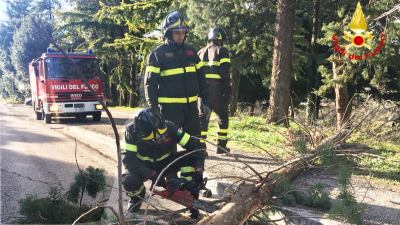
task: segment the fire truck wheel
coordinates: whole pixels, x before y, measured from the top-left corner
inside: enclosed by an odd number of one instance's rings
[[[44,114],[44,119],[46,124],[50,124],[51,122],[51,114]]]
[[[36,119],[39,120],[43,120],[43,117],[42,112],[35,112],[36,116]]]
[[[97,112],[93,114],[93,121],[96,122],[100,121],[101,119],[101,112]]]

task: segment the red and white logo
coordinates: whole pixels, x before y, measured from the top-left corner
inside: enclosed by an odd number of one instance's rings
[[[374,41],[375,37],[373,36],[372,32],[368,31],[368,26],[363,13],[362,8],[360,3],[358,2],[356,9],[354,13],[351,21],[349,25],[349,30],[345,30],[342,38],[348,43],[342,47],[339,42],[340,39],[338,34],[333,34],[332,39],[332,49],[340,55],[346,57],[350,60],[365,60],[369,58],[374,57],[381,52],[382,49],[385,45],[385,33],[380,33],[378,42]]]

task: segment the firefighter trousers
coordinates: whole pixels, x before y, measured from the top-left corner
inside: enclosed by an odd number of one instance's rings
[[[161,112],[165,118],[167,120],[171,121],[176,124],[180,128],[181,128],[187,133],[192,136],[200,137],[200,128],[199,113],[197,105],[197,100],[196,102],[180,104],[181,103],[160,104]]]
[[[224,96],[223,89],[219,83],[212,83],[208,82],[209,94],[210,108],[212,112],[216,113],[218,120],[219,129],[218,132],[218,143],[221,147],[226,148],[228,132],[229,118],[229,96]],[[200,101],[199,107],[200,111],[200,118],[201,138],[205,139],[207,138],[208,130],[210,115],[206,113]]]

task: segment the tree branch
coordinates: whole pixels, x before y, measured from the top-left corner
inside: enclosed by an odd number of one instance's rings
[[[400,4],[397,4],[397,5],[393,7],[393,8],[388,11],[387,11],[376,18],[372,20],[374,21],[378,20],[384,17],[386,17],[393,13],[393,12],[400,11]]]

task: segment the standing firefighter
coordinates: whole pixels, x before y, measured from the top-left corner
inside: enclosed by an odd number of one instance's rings
[[[188,134],[181,130],[172,122],[166,121],[160,113],[150,108],[141,110],[133,121],[126,126],[125,141],[126,141],[125,152],[122,160],[127,172],[123,174],[122,182],[127,194],[131,198],[128,204],[128,212],[138,212],[146,191],[143,182],[147,180],[152,180],[153,185],[162,186],[177,187],[183,183],[190,181],[195,185],[201,184],[203,180],[204,162],[204,151],[198,151],[191,153],[175,162],[162,175],[156,185],[155,182],[161,172],[166,166],[179,157],[185,154],[202,148],[202,144]],[[176,152],[177,144],[181,145],[187,151]],[[198,210],[191,209],[192,216],[198,215]],[[180,170],[180,178],[175,174]],[[197,198],[199,193],[191,193]]]
[[[166,16],[162,25],[165,42],[152,51],[148,59],[145,81],[145,87],[146,99],[150,107],[156,110],[160,108],[161,112],[165,118],[175,123],[178,127],[182,128],[191,135],[200,136],[200,127],[199,114],[197,105],[198,97],[202,97],[204,105],[208,105],[208,100],[206,80],[202,64],[195,50],[190,46],[184,44],[189,28],[184,18],[179,12],[175,11]]]
[[[200,50],[198,54],[203,62],[206,75],[209,94],[210,107],[217,115],[219,120],[218,122],[219,126],[218,137],[218,146],[219,146],[229,151],[226,147],[227,141],[229,118],[229,104],[231,92],[230,77],[230,69],[231,63],[228,51],[223,45],[226,38],[226,32],[221,28],[217,27],[212,29],[211,29],[208,35],[208,45]],[[201,137],[205,139],[207,136],[210,114],[200,107]],[[218,147],[217,154],[225,153],[222,149]]]

